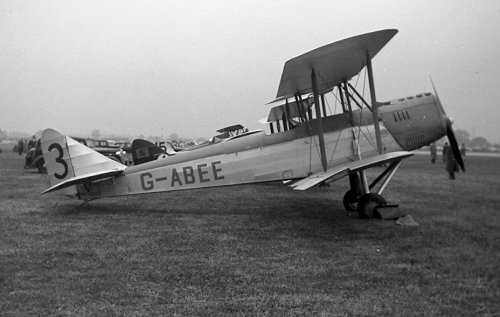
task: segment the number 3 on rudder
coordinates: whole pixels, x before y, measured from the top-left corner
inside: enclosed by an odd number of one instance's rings
[[[67,176],[68,172],[68,166],[66,162],[62,159],[63,155],[63,149],[61,145],[57,143],[52,143],[48,148],[49,153],[52,149],[56,149],[58,151],[58,155],[55,161],[60,164],[64,166],[64,170],[62,174],[56,173],[54,173],[54,176],[58,179],[63,179]]]

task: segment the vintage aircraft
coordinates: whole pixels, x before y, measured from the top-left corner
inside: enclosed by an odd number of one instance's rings
[[[398,31],[393,29],[386,29],[356,36],[326,45],[289,60],[285,64],[276,98],[272,103],[282,103],[272,108],[267,119],[270,134],[261,130],[245,131],[216,143],[190,151],[181,151],[162,159],[128,167],[107,158],[53,129],[44,130],[42,137],[42,145],[51,185],[44,193],[61,190],[66,194],[86,201],[106,197],[263,182],[282,181],[295,190],[304,190],[348,176],[350,187],[344,197],[344,205],[347,210],[358,212],[361,217],[377,217],[379,209],[387,205],[381,194],[404,159],[413,155],[412,151],[448,135],[456,159],[464,171],[464,166],[451,124],[443,109],[436,93],[426,93],[387,102],[377,102],[371,61]],[[366,101],[349,81],[366,67],[370,93],[370,102]],[[334,92],[343,112],[328,115],[325,95]],[[370,184],[367,179],[366,169],[385,165],[382,172]]]

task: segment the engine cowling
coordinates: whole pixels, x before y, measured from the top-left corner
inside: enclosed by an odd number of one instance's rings
[[[384,125],[393,136],[402,148],[408,151],[414,150],[431,143],[441,138],[446,135],[447,129],[446,121],[440,110],[437,97],[430,93],[426,93],[412,97],[404,98],[392,101],[388,104],[379,107],[379,113]]]

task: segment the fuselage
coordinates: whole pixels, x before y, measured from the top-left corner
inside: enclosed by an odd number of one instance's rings
[[[167,158],[129,167],[119,176],[91,184],[90,188],[79,185],[78,191],[81,198],[86,199],[187,189],[304,178],[311,174],[322,170],[318,138],[319,130],[319,120],[322,120],[323,131],[328,168],[341,164],[379,154],[375,139],[372,113],[368,109],[364,108],[353,112],[339,114],[313,119],[298,124],[293,128],[285,131],[268,134],[263,131],[254,131],[231,138],[219,143],[193,150],[180,152]],[[382,151],[387,152],[417,149],[434,141],[445,135],[444,118],[440,115],[435,97],[429,93],[418,97],[401,99],[380,107]]]

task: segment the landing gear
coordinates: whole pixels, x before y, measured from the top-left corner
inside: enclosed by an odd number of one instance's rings
[[[369,186],[366,180],[366,176],[363,170],[349,173],[350,188],[343,197],[343,205],[348,212],[357,211],[360,218],[381,218],[381,214],[376,209],[380,207],[397,207],[397,205],[388,204],[384,197],[381,195],[383,191],[400,165],[402,160],[399,160],[392,162]],[[375,186],[380,183],[378,190],[372,192]]]
[[[356,172],[349,174],[349,178],[350,188],[345,194],[343,199],[343,203],[344,207],[347,211],[352,212],[357,211],[358,201],[360,197],[360,193],[362,192],[364,187],[362,183],[360,172]]]
[[[359,200],[358,199],[357,210],[360,218],[380,218],[380,214],[376,210],[376,208],[387,205],[387,203],[384,197],[376,193],[369,193],[361,196]]]
[[[358,196],[355,190],[351,189],[349,190],[348,190],[344,196],[343,201],[344,208],[348,211],[351,212],[357,211],[358,200]]]
[[[384,197],[380,195],[375,193],[371,193],[365,194],[360,197],[357,196],[355,191],[351,189],[344,194],[343,203],[344,207],[347,211],[352,212],[356,211],[360,218],[368,219],[369,218],[380,218],[380,214],[376,210],[376,208],[388,205]]]

